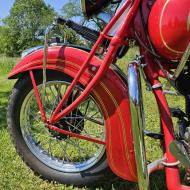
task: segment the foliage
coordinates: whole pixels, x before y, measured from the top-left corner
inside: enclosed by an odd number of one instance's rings
[[[55,31],[53,35],[54,36],[58,36],[61,40],[61,42],[72,44],[81,45],[83,45],[83,43],[79,35],[78,34],[77,35],[75,31],[64,26],[59,26]]]
[[[65,4],[62,8],[62,15],[63,17],[68,19],[72,18],[81,17],[83,19],[84,19],[82,11],[80,7],[80,5],[79,0],[70,0],[69,2]]]
[[[97,30],[102,30],[104,28],[105,24],[100,20],[95,17],[97,16],[94,16],[90,18],[86,18],[83,13],[81,9],[80,2],[79,0],[71,0],[63,6],[62,11],[62,16],[67,19],[71,19],[75,21],[79,22],[83,25],[85,25],[96,29]],[[109,6],[105,8],[104,11],[110,13],[108,14],[112,14],[115,8],[114,7],[116,6]]]
[[[92,28],[98,31],[100,31],[105,27],[105,23],[104,23],[100,20],[95,17],[95,16],[91,18],[86,18],[83,13],[81,9],[80,2],[80,0],[71,0],[63,6],[62,9],[61,14],[62,12],[62,17],[66,19],[70,19],[82,25],[84,25],[90,28]],[[78,43],[76,44],[84,45],[87,47],[91,48],[93,44],[91,42],[84,39],[80,36],[75,33],[75,38],[77,39],[74,41]],[[112,7],[108,7],[104,10],[106,10],[106,12],[112,12]],[[69,32],[67,30],[66,34],[70,37],[70,34],[71,36],[73,32],[72,30],[69,30]],[[70,33],[70,31],[72,31],[72,33]],[[68,38],[69,39],[70,41],[70,38]]]
[[[0,27],[0,54],[1,53],[11,56],[18,55],[25,49],[39,45],[43,44],[43,38],[40,37],[45,34],[44,33],[45,28],[51,23],[56,14],[52,7],[46,5],[44,0],[15,0],[12,8],[11,8],[9,16],[4,19]],[[81,37],[72,30],[64,27],[60,27],[60,28],[56,30],[56,35],[60,36],[61,38],[65,37],[67,42],[70,43],[81,45],[83,44]],[[64,14],[66,18],[69,18],[77,15],[78,16],[82,14],[82,13],[79,7],[73,6],[73,4],[77,4],[72,0],[62,8],[66,10]]]
[[[4,51],[6,54],[15,55],[19,54],[21,52],[25,49],[29,47],[35,46],[42,42],[38,39],[37,38],[36,33],[40,30],[45,28],[52,20],[53,18],[56,14],[54,10],[49,6],[47,6],[43,0],[15,0],[13,6],[10,11],[10,15],[6,18],[4,20],[4,28],[6,25],[6,30],[8,30],[6,37],[4,35],[4,37],[9,40],[3,45],[5,46]]]
[[[7,27],[3,26],[0,26],[0,54],[6,53],[9,48],[8,49],[9,39],[7,36],[8,32],[9,31]]]

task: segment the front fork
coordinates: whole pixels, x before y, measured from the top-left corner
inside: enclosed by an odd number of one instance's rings
[[[142,98],[142,92],[140,76],[138,65],[138,61],[133,61],[135,62],[130,63],[128,67],[128,81],[129,95],[130,105],[132,124],[132,128],[134,143],[135,155],[137,171],[139,190],[145,190],[149,189],[149,180],[147,168],[146,156],[145,151],[144,134],[144,130],[145,124],[143,107]]]
[[[134,142],[135,157],[137,170],[138,181],[139,189],[142,190],[150,190],[149,183],[149,174],[153,171],[159,170],[165,168],[166,174],[166,182],[168,190],[190,190],[190,187],[188,186],[181,185],[179,169],[176,163],[178,163],[176,159],[169,150],[169,146],[173,142],[175,137],[171,115],[167,102],[162,90],[161,86],[158,85],[159,81],[152,78],[151,72],[152,73],[151,67],[147,66],[145,70],[147,77],[151,82],[154,87],[157,87],[152,89],[156,99],[160,115],[161,124],[162,130],[164,134],[165,152],[165,157],[152,163],[147,166],[144,138],[144,134],[145,122],[143,109],[142,94],[141,82],[140,73],[140,61],[136,60],[129,64],[128,69],[128,79],[129,95],[130,105],[132,124],[132,130]]]

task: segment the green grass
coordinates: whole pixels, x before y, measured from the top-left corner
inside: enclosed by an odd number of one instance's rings
[[[36,189],[65,190],[91,190],[94,188],[78,188],[71,186],[67,186],[53,182],[48,182],[39,178],[39,177],[34,175],[32,171],[26,166],[17,154],[13,146],[9,135],[7,130],[6,115],[6,109],[9,95],[13,86],[15,81],[7,80],[7,75],[10,70],[15,63],[20,59],[16,58],[8,58],[4,56],[0,56],[0,189],[4,190],[15,189]],[[146,121],[146,127],[150,130],[159,131],[159,116],[157,108],[154,97],[152,93],[145,90],[144,83],[143,86],[144,91],[143,96],[145,105]],[[138,188],[136,184],[121,180],[118,179],[113,182],[107,182],[104,186],[95,188],[93,189],[100,190],[106,189],[121,190],[125,189],[130,190],[137,190]],[[156,159],[161,157],[161,151],[159,147],[159,142],[146,137],[147,157],[148,161],[152,161]],[[151,175],[151,189],[157,190],[158,189],[166,189],[164,172],[160,171],[155,173]],[[136,55],[137,49],[132,49],[125,58],[119,61],[119,65],[125,72],[127,68],[127,63]],[[169,103],[173,106],[179,106],[183,108],[184,102],[182,98],[173,97],[169,97]]]

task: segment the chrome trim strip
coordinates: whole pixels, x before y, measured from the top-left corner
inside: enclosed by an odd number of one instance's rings
[[[128,79],[129,93],[130,107],[132,123],[132,129],[134,145],[135,152],[135,156],[137,171],[138,180],[139,190],[148,190],[149,188],[149,178],[147,168],[146,156],[145,152],[144,133],[144,129],[145,123],[143,107],[142,98],[142,90],[141,86],[140,73],[138,67],[137,61],[133,61],[135,62],[130,63],[128,67]]]
[[[173,79],[176,80],[179,76],[183,70],[190,56],[190,42],[187,47],[185,52],[184,53],[182,58],[173,76]]]

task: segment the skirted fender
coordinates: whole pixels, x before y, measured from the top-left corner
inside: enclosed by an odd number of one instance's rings
[[[108,161],[110,167],[115,174],[124,179],[137,182],[137,178],[134,151],[131,126],[130,111],[128,95],[128,89],[125,83],[121,79],[117,73],[111,67],[98,84],[93,88],[92,93],[96,100],[99,104],[105,119],[106,133],[106,149]],[[66,74],[73,78],[74,77],[88,55],[89,53],[82,50],[71,47],[65,47],[56,46],[48,49],[47,68],[49,70],[55,70]],[[43,50],[39,50],[23,58],[13,69],[9,75],[9,78],[18,78],[20,74],[24,73],[30,70],[41,70],[43,66]],[[101,63],[101,59],[94,57],[84,73],[80,79],[80,83],[85,87],[95,74],[97,70]]]

